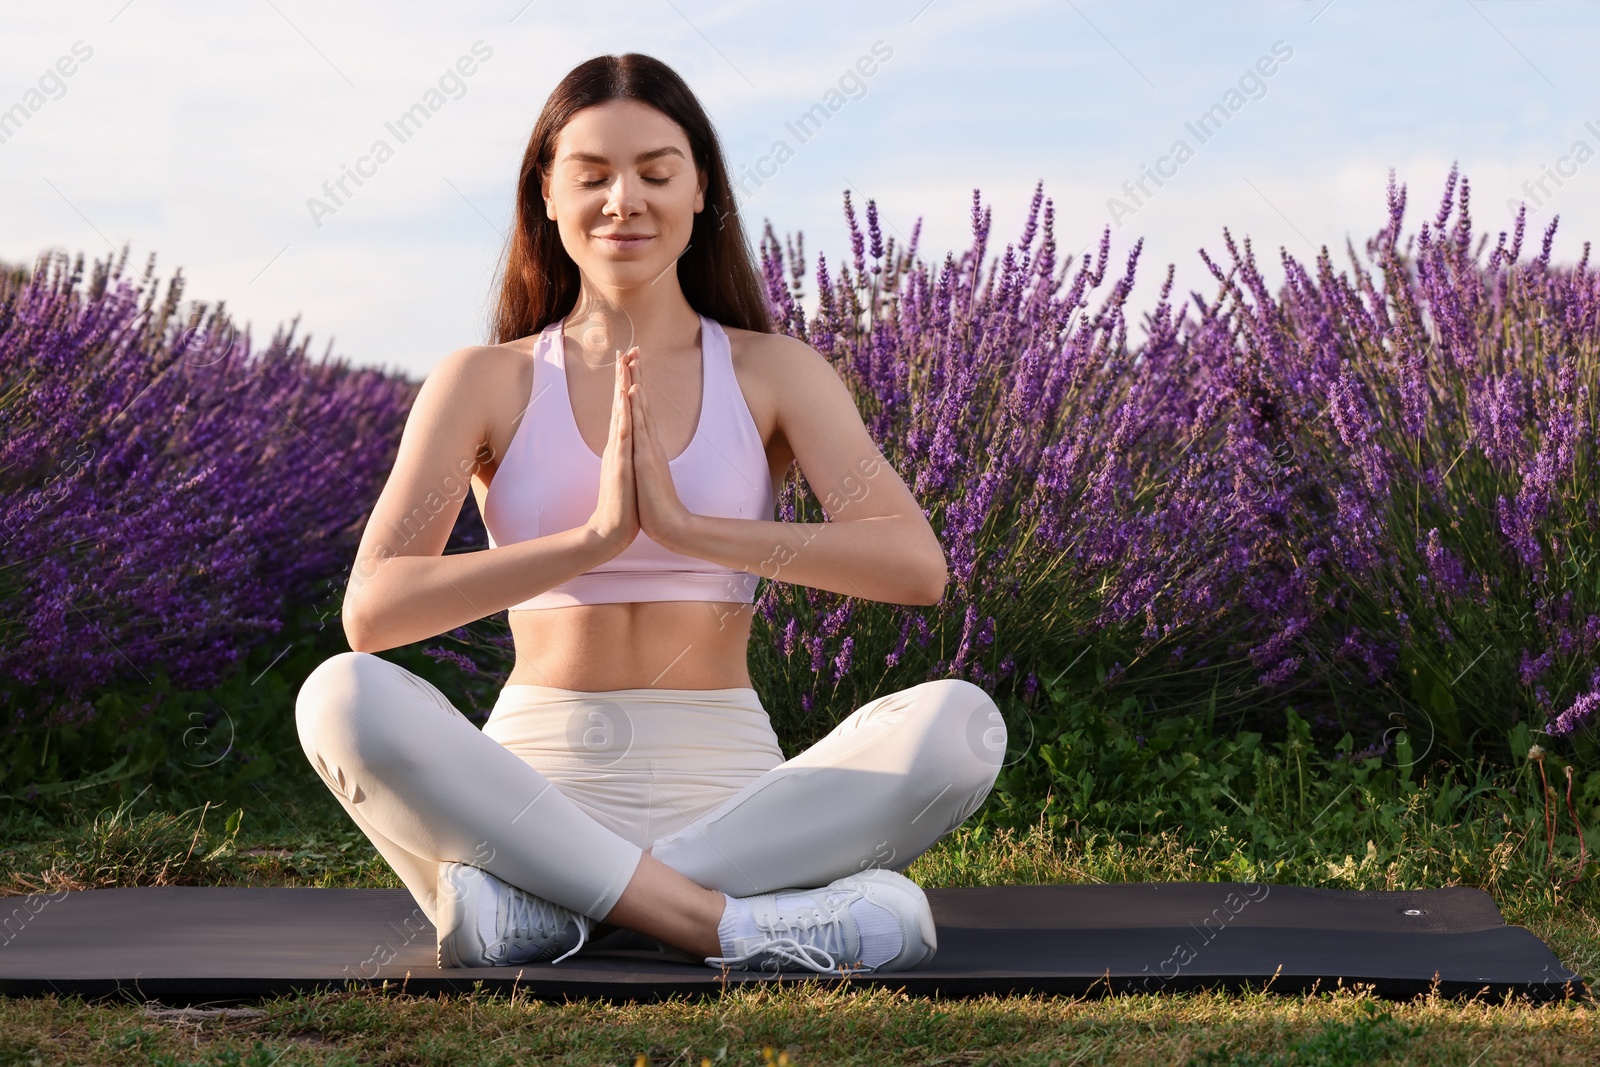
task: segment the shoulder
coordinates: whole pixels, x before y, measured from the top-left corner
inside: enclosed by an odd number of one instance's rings
[[[797,447],[802,438],[822,436],[847,437],[865,433],[854,394],[831,361],[806,342],[785,334],[759,332],[726,327],[737,377],[761,411],[757,422],[771,430],[772,439]]]
[[[730,349],[735,367],[742,379],[748,378],[768,388],[776,388],[821,374],[837,377],[829,361],[806,342],[782,333],[764,333],[726,325],[722,327],[728,336]]]
[[[419,395],[458,394],[461,390],[485,383],[505,361],[499,346],[467,345],[449,352],[424,374]]]
[[[443,380],[468,379],[488,384],[484,379],[491,379],[508,369],[526,364],[533,338],[522,338],[515,341],[492,345],[467,345],[450,352],[429,372],[428,379],[438,377]]]
[[[426,373],[413,402],[413,412],[431,410],[439,414],[447,413],[455,419],[478,419],[485,414],[484,399],[492,394],[491,388],[504,361],[502,355],[492,346],[470,345],[451,351]]]
[[[413,402],[413,413],[425,412],[435,420],[468,425],[483,439],[493,438],[493,427],[504,421],[502,408],[518,394],[519,382],[525,394],[531,367],[527,347],[531,339],[525,339],[498,345],[467,345],[449,352],[426,375]]]
[[[501,344],[464,346],[449,353],[428,373],[423,388],[438,393],[446,393],[456,397],[471,397],[481,399],[485,405],[492,405],[501,397],[517,395],[519,383],[523,395],[533,370],[532,352],[536,335]]]
[[[785,353],[809,353],[819,359],[824,358],[805,342],[784,333],[756,331],[719,323],[729,338],[731,347],[737,352],[741,348],[758,354],[769,353],[779,358]]]
[[[849,394],[830,362],[806,342],[782,333],[764,333],[725,325],[735,373],[763,435],[782,457],[788,455],[787,443],[801,421],[814,420],[818,412],[830,406],[828,402]]]

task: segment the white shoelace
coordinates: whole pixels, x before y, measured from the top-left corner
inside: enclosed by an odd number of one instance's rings
[[[578,943],[572,949],[550,961],[552,964],[561,962],[581,949],[586,943],[589,932],[589,922],[586,916],[571,911],[530,893],[510,887],[508,906],[508,923],[510,928],[503,940],[493,947],[501,951],[490,953],[495,956],[507,955],[514,942],[527,940],[530,936],[542,939],[552,938],[559,934],[568,922],[576,922],[579,932]]]
[[[706,962],[713,965],[732,965],[746,962],[758,956],[767,956],[767,962],[776,963],[778,959],[787,960],[817,973],[828,974],[840,969],[832,955],[824,949],[801,942],[791,937],[775,937],[769,939],[756,949],[739,956],[727,957],[709,957]],[[763,969],[778,970],[777,966]]]
[[[763,942],[742,955],[706,958],[709,965],[734,965],[765,956],[764,963],[774,964],[773,968],[782,959],[818,973],[842,972],[834,954],[849,951],[844,924],[855,920],[848,913],[848,906],[863,895],[855,892],[825,896],[823,905],[815,904],[778,910],[776,916],[768,923],[756,918],[757,929],[766,936]],[[861,966],[860,971],[873,971],[871,966]]]

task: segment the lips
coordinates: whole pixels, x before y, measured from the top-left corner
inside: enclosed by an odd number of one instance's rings
[[[620,234],[618,235],[597,235],[599,239],[619,248],[630,248],[639,246],[649,240],[654,235],[634,234]]]

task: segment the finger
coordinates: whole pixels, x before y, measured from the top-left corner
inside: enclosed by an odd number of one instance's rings
[[[637,431],[638,446],[648,452],[653,459],[659,456],[659,449],[655,441],[654,428],[644,404],[644,389],[636,385],[633,399],[636,406],[632,415]]]
[[[628,396],[628,391],[631,387],[628,370],[625,366],[622,371],[623,381],[620,402],[623,410],[621,415],[629,437],[633,436],[635,426],[631,401]]]
[[[629,407],[623,386],[619,379],[617,391],[615,395],[613,409],[614,431],[616,439],[620,442],[627,440],[631,424]]]
[[[614,375],[613,401],[611,411],[611,432],[615,433],[621,417],[621,407],[622,377],[620,367]]]
[[[619,366],[614,375],[614,386],[612,406],[612,413],[613,425],[620,431],[627,414],[626,409],[627,405],[625,393],[626,386],[623,369]]]

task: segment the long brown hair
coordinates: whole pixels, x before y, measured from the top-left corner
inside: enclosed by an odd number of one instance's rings
[[[599,55],[574,67],[552,91],[532,130],[523,158],[517,191],[514,227],[503,260],[499,298],[493,320],[491,343],[501,344],[530,335],[573,309],[581,286],[578,268],[562,244],[556,222],[545,215],[540,180],[551,168],[557,134],[579,110],[617,99],[632,99],[656,108],[684,128],[696,166],[706,177],[705,206],[694,218],[689,244],[675,265],[681,290],[694,310],[723,324],[763,332],[772,332],[765,292],[742,231],[720,143],[702,106],[682,78],[669,66],[646,54]]]

